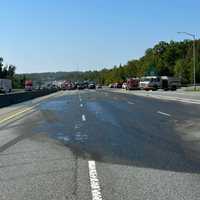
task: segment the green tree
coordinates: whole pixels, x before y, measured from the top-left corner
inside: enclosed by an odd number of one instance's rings
[[[174,69],[174,75],[179,78],[181,79],[182,83],[188,83],[192,81],[191,66],[191,62],[189,63],[185,62],[187,61],[183,59],[179,59],[178,61],[177,59]]]

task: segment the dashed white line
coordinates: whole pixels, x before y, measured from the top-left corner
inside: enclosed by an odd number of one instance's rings
[[[167,113],[159,111],[156,112],[159,114],[164,115],[170,117],[171,115]]]
[[[86,118],[84,114],[82,116],[82,121],[86,121]]]
[[[82,101],[80,93],[77,95],[79,96],[79,100]]]
[[[134,102],[128,101],[128,104],[132,104],[130,105],[136,104]]]
[[[83,107],[83,104],[80,104],[80,107]]]
[[[89,174],[90,180],[91,190],[92,196],[92,200],[102,200],[102,198],[100,186],[97,173],[95,161],[91,160],[92,161],[88,161]]]

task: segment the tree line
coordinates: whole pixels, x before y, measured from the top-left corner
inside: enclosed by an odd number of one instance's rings
[[[188,40],[184,40],[179,42],[171,41],[169,43],[162,41],[157,44],[152,48],[147,49],[144,56],[139,59],[131,60],[124,65],[115,66],[111,69],[104,69],[100,71],[89,71],[84,73],[84,79],[91,79],[96,81],[102,84],[108,84],[114,82],[121,82],[125,81],[128,77],[140,77],[149,75],[168,76],[173,76],[177,77],[181,79],[182,83],[187,84],[192,83],[193,79],[193,41]],[[196,46],[196,80],[199,84],[200,82],[200,40],[196,40],[195,44]]]
[[[26,76],[18,77],[17,77],[15,73],[16,69],[16,66],[11,64],[9,65],[4,65],[3,62],[4,61],[2,57],[0,57],[0,79],[8,79],[12,80],[13,89],[14,88],[22,88],[24,87],[25,77]]]
[[[146,50],[144,55],[139,59],[130,60],[126,64],[112,67],[111,69],[103,69],[99,71],[73,72],[54,72],[25,74],[26,78],[41,82],[55,80],[70,80],[75,81],[80,80],[92,80],[102,84],[107,84],[115,82],[122,82],[127,80],[127,78],[134,77],[140,77],[148,75],[173,76],[180,78],[183,84],[188,84],[192,83],[193,79],[193,41],[189,40],[185,40],[183,41],[171,41],[169,42],[161,41],[153,47]],[[200,40],[195,40],[196,50],[196,80],[199,84],[200,82]],[[24,75],[19,75],[22,80]]]

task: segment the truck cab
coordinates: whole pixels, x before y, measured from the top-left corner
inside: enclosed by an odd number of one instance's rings
[[[33,84],[32,80],[26,80],[25,83],[25,91],[32,91],[33,89]]]
[[[145,76],[147,77],[142,77],[140,81],[140,88],[146,90],[155,90],[159,89],[161,84],[161,80],[159,76]]]
[[[139,78],[129,78],[127,81],[127,85],[126,89],[129,90],[135,90],[139,89]]]

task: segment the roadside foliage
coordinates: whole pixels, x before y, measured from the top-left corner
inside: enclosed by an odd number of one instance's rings
[[[39,83],[50,80],[69,80],[73,81],[80,80],[92,80],[97,82],[101,84],[107,85],[114,82],[123,82],[127,80],[127,78],[134,77],[141,77],[147,75],[174,76],[181,79],[182,84],[187,84],[192,83],[193,79],[193,41],[189,40],[186,40],[178,42],[173,41],[167,42],[161,41],[152,48],[147,49],[144,56],[137,60],[131,60],[126,63],[127,64],[116,66],[110,69],[103,69],[99,71],[90,71],[82,72],[78,71],[70,72],[58,72],[36,73],[25,74],[15,75],[15,66],[11,65],[7,66],[3,66],[3,60],[1,57],[0,64],[0,78],[6,77],[13,80],[14,87],[18,88],[23,86],[25,79],[32,80]],[[200,83],[200,40],[196,40],[196,79],[197,83]]]

